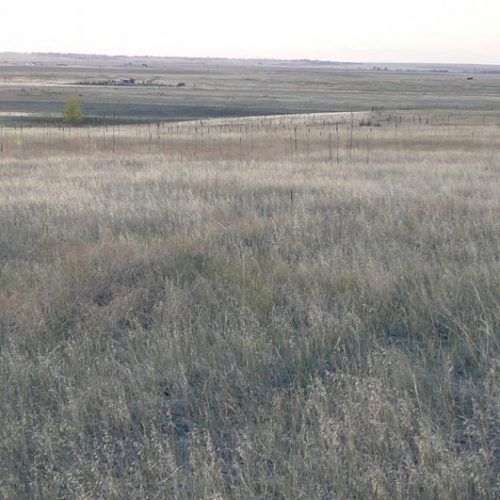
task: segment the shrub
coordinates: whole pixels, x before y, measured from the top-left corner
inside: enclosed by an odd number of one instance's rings
[[[80,101],[78,97],[70,97],[67,102],[64,108],[63,113],[63,118],[64,122],[69,123],[75,125],[82,123],[84,119],[84,115],[82,111]]]

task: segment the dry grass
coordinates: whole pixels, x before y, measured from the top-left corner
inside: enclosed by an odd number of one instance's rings
[[[499,477],[500,371],[500,133],[497,116],[415,116],[404,114],[401,121],[377,114],[382,127],[357,127],[357,114],[351,141],[351,117],[315,116],[165,126],[157,142],[147,127],[115,129],[115,154],[111,152],[112,130],[78,129],[67,131],[32,129],[3,131],[4,150],[0,168],[0,496],[6,498],[497,498],[500,493]],[[338,164],[336,158],[336,121],[340,121]]]
[[[465,110],[487,113],[499,108],[500,66],[440,66],[446,73],[437,73],[438,66],[412,65],[391,65],[390,71],[372,71],[372,66],[360,64],[317,64],[305,61],[245,61],[159,59],[134,61],[91,57],[86,60],[69,56],[61,67],[61,58],[46,56],[43,64],[33,65],[21,56],[0,54],[0,120],[12,124],[44,123],[57,121],[69,97],[79,95],[84,113],[91,121],[116,118],[118,122],[143,121],[181,121],[189,119],[317,112],[364,111],[374,108],[395,112],[402,109]],[[88,85],[75,85],[76,82],[121,78],[134,78],[139,82],[152,79],[161,86],[115,87]],[[187,83],[182,87],[176,87],[179,82]],[[474,81],[467,80],[474,73]]]

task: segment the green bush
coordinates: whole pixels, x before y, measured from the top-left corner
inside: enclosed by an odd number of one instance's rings
[[[80,101],[78,97],[70,97],[67,102],[64,108],[63,113],[63,118],[64,122],[69,123],[75,125],[81,124],[84,120],[84,115],[82,111]]]

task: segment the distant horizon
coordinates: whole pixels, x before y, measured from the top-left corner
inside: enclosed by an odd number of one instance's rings
[[[500,62],[496,63],[486,62],[459,62],[437,61],[413,60],[359,60],[337,59],[314,58],[308,57],[265,57],[253,56],[247,57],[243,56],[189,55],[168,55],[120,53],[93,52],[39,51],[23,51],[7,50],[5,51],[0,51],[0,55],[29,55],[38,56],[93,57],[126,58],[173,59],[202,60],[252,61],[303,62],[330,64],[363,64],[414,65],[451,66],[485,66],[500,67]]]

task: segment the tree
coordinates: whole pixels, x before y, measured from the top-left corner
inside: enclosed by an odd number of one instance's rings
[[[69,123],[75,125],[82,123],[84,119],[84,115],[81,108],[80,100],[76,97],[70,97],[67,102],[64,108],[63,113],[63,118],[64,122]]]

